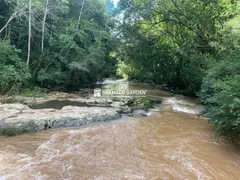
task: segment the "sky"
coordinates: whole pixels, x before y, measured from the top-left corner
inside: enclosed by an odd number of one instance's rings
[[[118,0],[113,0],[114,2],[114,6],[116,7],[118,2],[120,1]]]

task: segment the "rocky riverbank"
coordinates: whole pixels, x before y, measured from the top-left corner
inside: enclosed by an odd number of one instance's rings
[[[47,97],[41,98],[37,98],[17,97],[19,103],[0,103],[0,129],[13,128],[20,128],[24,126],[30,122],[34,122],[37,130],[41,130],[45,129],[63,127],[72,127],[94,122],[107,121],[116,119],[127,116],[146,116],[149,108],[153,108],[155,104],[159,103],[146,98],[129,98],[131,97],[123,98],[95,98],[91,96],[82,97],[77,94],[73,94],[63,93],[58,92],[56,93],[49,93]],[[60,103],[63,106],[59,106]],[[55,104],[51,103],[54,102]],[[35,108],[40,107],[42,108]]]

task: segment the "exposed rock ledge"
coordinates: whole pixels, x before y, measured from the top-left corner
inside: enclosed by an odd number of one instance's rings
[[[31,120],[33,120],[40,130],[50,128],[64,127],[73,126],[77,126],[91,122],[104,121],[115,119],[119,118],[120,116],[116,108],[98,107],[86,107],[64,106],[61,110],[51,109],[44,109],[34,110],[25,105],[19,104],[2,104],[0,107],[0,128],[13,127],[20,127],[27,123]]]

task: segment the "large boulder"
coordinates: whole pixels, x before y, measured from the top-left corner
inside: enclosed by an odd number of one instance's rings
[[[20,113],[25,110],[29,110],[30,108],[28,106],[21,104],[0,104],[0,121],[1,121],[8,118],[13,117],[15,117]]]
[[[28,106],[21,104],[0,104],[0,111],[18,111],[30,109]]]
[[[26,124],[30,121],[34,121],[37,126],[39,130],[50,128],[77,126],[88,123],[93,122],[102,121],[106,121],[114,119],[121,117],[120,116],[116,109],[112,108],[94,107],[80,107],[68,106],[64,107],[60,110],[50,109],[46,109],[34,110],[30,109],[26,106],[22,105],[12,105],[0,106],[0,111],[1,117],[0,124],[1,128],[12,127],[20,127]]]

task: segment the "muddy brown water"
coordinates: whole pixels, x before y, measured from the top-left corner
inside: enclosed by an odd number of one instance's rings
[[[206,120],[198,117],[196,113],[198,112],[200,107],[196,99],[188,98],[181,96],[173,96],[165,92],[161,92],[157,90],[153,90],[153,96],[162,95],[163,103],[160,107],[160,112],[155,112],[151,116],[142,118],[130,118],[104,123],[92,124],[80,127],[53,130],[40,132],[34,135],[26,135],[15,137],[0,137],[0,180],[8,179],[11,180],[26,180],[30,179],[47,180],[63,179],[70,180],[115,180],[122,179],[131,180],[144,179],[148,180],[169,179],[212,179],[223,180],[240,179],[240,149],[224,139],[217,140],[211,127]]]

